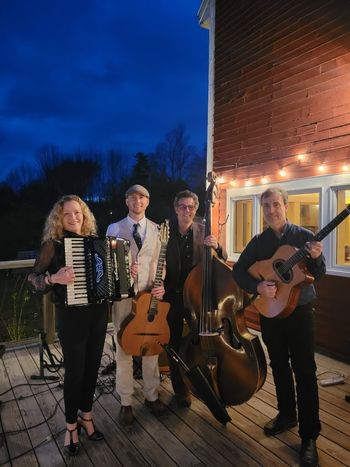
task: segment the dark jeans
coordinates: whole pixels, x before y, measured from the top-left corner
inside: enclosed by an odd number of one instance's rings
[[[64,383],[64,391],[65,413],[67,423],[75,423],[77,418],[77,413],[79,409],[85,412],[91,411],[93,402],[93,398],[104,344],[107,325],[107,304],[99,304],[80,307],[57,307],[58,331],[63,353],[65,370]]]
[[[296,406],[298,407],[299,433],[302,439],[316,439],[321,429],[319,417],[319,403],[316,373],[316,365],[314,355],[314,313],[311,303],[296,308],[288,318],[267,318],[260,315],[262,337],[267,347],[275,385],[279,412],[287,416],[296,416]],[[296,386],[296,395],[292,371],[293,369]]]
[[[178,354],[180,347],[181,339],[183,332],[185,318],[189,325],[192,321],[190,312],[184,308],[183,299],[183,294],[174,292],[168,295],[165,299],[166,301],[170,302],[171,306],[167,316],[167,320],[170,328],[170,339],[169,344]],[[178,395],[183,396],[187,395],[189,391],[182,378],[179,365],[168,356],[171,380],[174,392]]]

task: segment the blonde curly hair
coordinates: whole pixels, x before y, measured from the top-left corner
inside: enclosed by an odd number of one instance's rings
[[[42,243],[43,243],[49,240],[58,240],[62,239],[64,234],[63,221],[63,210],[65,202],[75,201],[79,204],[82,210],[83,218],[81,233],[84,236],[96,235],[97,229],[95,217],[85,202],[77,195],[65,195],[56,202],[46,220],[43,232]]]

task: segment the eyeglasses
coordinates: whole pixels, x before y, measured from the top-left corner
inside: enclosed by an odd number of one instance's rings
[[[179,209],[183,211],[187,210],[191,212],[193,212],[196,208],[196,206],[194,205],[189,205],[181,204],[177,206],[178,208]]]

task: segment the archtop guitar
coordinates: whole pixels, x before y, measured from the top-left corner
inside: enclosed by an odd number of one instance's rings
[[[257,279],[275,282],[277,289],[276,297],[270,298],[258,295],[252,302],[260,314],[269,318],[278,317],[283,318],[288,316],[292,313],[296,306],[300,295],[301,285],[305,283],[311,283],[314,279],[308,271],[304,261],[307,256],[307,251],[304,247],[299,249],[295,247],[287,245],[282,245],[270,259],[256,262],[247,270],[253,277]],[[350,214],[350,203],[344,210],[314,236],[314,241],[321,241]]]
[[[171,304],[157,299],[149,292],[145,291],[139,292],[132,302],[132,311],[123,321],[117,335],[118,342],[126,353],[133,356],[148,356],[160,354],[163,350],[162,345],[168,344],[170,337],[170,331],[167,319],[167,315]],[[160,227],[159,234],[161,245],[157,266],[155,281],[155,286],[160,286],[162,282],[162,275],[166,256],[166,252],[169,236],[169,221],[165,220]]]

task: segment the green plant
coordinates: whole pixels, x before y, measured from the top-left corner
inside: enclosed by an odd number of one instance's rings
[[[11,296],[12,300],[12,314],[11,318],[7,321],[6,326],[8,334],[10,340],[19,340],[23,339],[26,335],[26,322],[23,318],[23,311],[26,304],[29,300],[29,294],[28,290],[23,288],[24,282],[23,280],[19,290],[20,291],[14,291]]]
[[[40,315],[41,305],[41,298],[35,296],[29,291],[27,283],[27,275],[23,272],[11,270],[0,271],[0,320],[1,324],[0,331],[0,341],[17,341],[33,335],[34,328],[38,328],[37,320]]]

